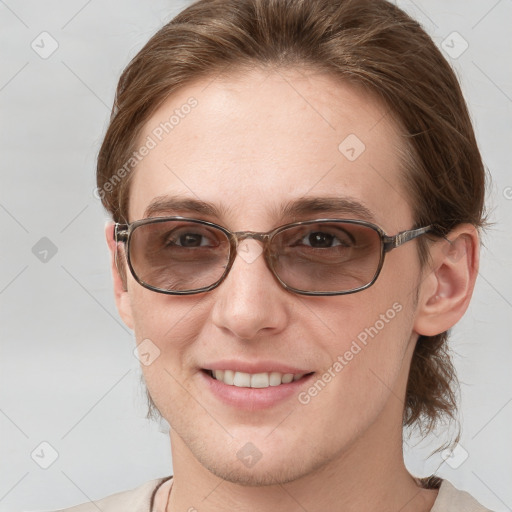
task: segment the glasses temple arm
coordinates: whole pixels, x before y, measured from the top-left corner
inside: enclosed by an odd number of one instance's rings
[[[401,232],[394,236],[383,236],[384,248],[385,252],[387,252],[402,245],[407,242],[434,230],[436,226],[432,225],[424,227],[405,231]]]
[[[117,243],[122,242],[126,242],[128,237],[128,233],[129,225],[125,224],[116,223],[114,227],[113,234],[113,238]]]

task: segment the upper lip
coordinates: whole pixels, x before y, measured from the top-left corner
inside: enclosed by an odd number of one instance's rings
[[[213,370],[230,370],[253,374],[258,373],[265,373],[278,372],[284,374],[304,374],[311,373],[312,369],[305,369],[274,361],[250,361],[234,360],[223,360],[205,364],[204,369]]]

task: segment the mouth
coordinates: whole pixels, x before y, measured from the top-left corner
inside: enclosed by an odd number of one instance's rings
[[[270,372],[250,373],[228,369],[224,370],[218,369],[214,370],[208,369],[201,370],[211,378],[229,386],[241,388],[254,388],[261,389],[280,386],[305,379],[314,373],[314,372],[296,374],[290,373]]]

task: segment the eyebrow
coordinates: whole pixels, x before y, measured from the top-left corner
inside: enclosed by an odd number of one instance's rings
[[[273,208],[271,212],[276,217],[289,219],[315,213],[320,214],[328,214],[347,215],[363,220],[375,222],[375,215],[370,209],[360,202],[350,197],[329,196],[325,197],[317,196],[313,197],[303,197],[287,202],[279,208]],[[218,205],[200,200],[179,195],[171,196],[166,195],[154,198],[145,210],[144,217],[150,217],[166,215],[196,214],[218,218],[222,218],[228,214],[230,209],[222,204]]]
[[[305,197],[286,203],[281,210],[280,214],[284,217],[289,217],[302,216],[306,214],[317,213],[326,213],[347,215],[370,221],[375,221],[375,215],[371,210],[360,202],[352,198],[335,196],[325,197]]]
[[[214,204],[196,199],[178,195],[174,196],[165,195],[167,196],[159,196],[153,199],[144,211],[144,217],[151,217],[164,214],[193,213],[220,218],[227,213],[227,209],[222,206],[218,206]]]

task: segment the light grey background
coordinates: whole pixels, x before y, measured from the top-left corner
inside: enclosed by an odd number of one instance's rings
[[[103,227],[108,217],[93,194],[95,159],[107,122],[119,73],[150,36],[189,2],[125,0],[0,1],[0,85],[1,153],[0,226],[1,237],[0,296],[1,379],[0,384],[0,510],[38,510],[65,507],[135,486],[147,480],[172,473],[168,436],[145,418],[145,405],[132,335],[120,321],[114,305]],[[511,36],[512,4],[511,0],[417,0],[398,3],[420,21],[440,46],[444,39],[468,101],[484,160],[493,177],[488,199],[495,224],[485,237],[481,268],[473,302],[462,323],[455,328],[451,343],[462,388],[461,415],[463,426],[461,449],[446,463],[440,454],[427,459],[429,452],[446,440],[442,431],[413,448],[414,439],[404,446],[407,465],[418,477],[436,472],[496,511],[512,510],[512,383],[510,378],[512,297],[512,175],[510,171],[511,118],[512,108]],[[51,462],[52,449],[39,443],[48,442],[59,456],[47,470],[37,465]],[[52,40],[59,44],[51,56],[43,55],[51,50]],[[46,236],[58,251],[53,255],[48,241],[39,241]],[[466,41],[468,50],[454,58]]]

